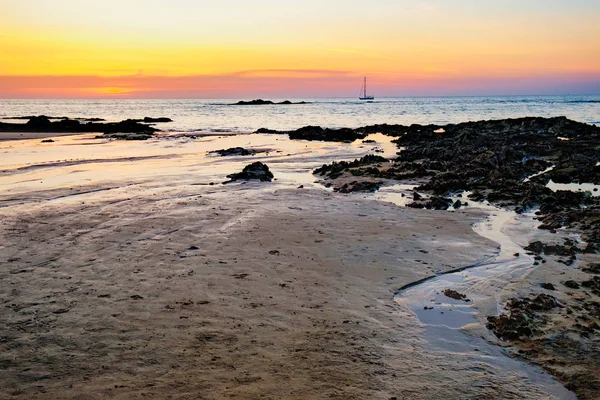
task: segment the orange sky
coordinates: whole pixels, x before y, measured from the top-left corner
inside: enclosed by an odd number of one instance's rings
[[[22,1],[0,0],[3,12],[0,18],[0,98],[126,97],[139,98],[275,97],[356,96],[363,76],[368,75],[372,93],[379,96],[424,95],[600,93],[600,2],[546,0],[497,1],[453,0],[412,1],[404,0],[331,0],[327,2],[311,0],[222,0],[218,2],[183,0],[103,0]]]

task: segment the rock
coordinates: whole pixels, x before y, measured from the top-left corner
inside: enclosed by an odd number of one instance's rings
[[[551,310],[558,307],[563,307],[553,296],[545,294],[540,294],[532,298],[510,299],[506,304],[508,313],[497,316],[491,316],[487,317],[488,323],[486,327],[494,332],[495,335],[502,340],[522,340],[536,333],[539,327],[545,324],[546,320],[540,313]]]
[[[443,292],[445,296],[456,300],[460,300],[469,301],[466,297],[466,295],[458,292],[454,290],[450,289],[445,289]]]
[[[418,193],[415,191],[413,191],[413,200],[416,201],[422,200],[422,196]]]
[[[263,134],[283,134],[286,132],[278,131],[274,130],[265,128],[260,128],[254,133]]]
[[[28,128],[33,129],[38,129],[42,132],[44,132],[52,128],[52,123],[48,117],[42,115],[40,116],[35,116],[31,117],[27,123],[25,124]]]
[[[540,286],[544,289],[553,291],[556,290],[555,286],[551,283],[541,283]]]
[[[103,139],[110,138],[108,139],[127,140],[141,140],[139,141],[147,140],[153,137],[151,135],[143,133],[108,133],[110,134],[105,134],[101,136],[97,136],[94,138],[99,139]]]
[[[52,139],[45,139],[40,142],[42,143],[51,143],[56,142]]]
[[[348,184],[344,184],[341,188],[334,188],[334,191],[338,191],[340,193],[363,192],[374,192],[378,190],[383,183],[383,182],[357,181]]]
[[[232,180],[230,181],[241,180],[250,180],[271,181],[274,177],[267,165],[260,162],[255,162],[243,168],[242,172],[228,175],[226,176]]]
[[[569,281],[566,281],[562,284],[565,286],[572,289],[579,289],[580,287],[580,285],[576,282],[572,280],[567,280]]]
[[[248,150],[241,147],[232,147],[234,148],[222,149],[209,152],[212,153],[216,153],[220,155],[221,156],[243,156],[252,155],[256,154],[256,151],[252,150]]]
[[[460,200],[456,200],[453,204],[453,208],[457,210],[461,208],[462,206],[462,202]]]
[[[351,162],[342,161],[338,163],[334,161],[330,164],[323,165],[323,166],[314,170],[312,174],[317,174],[322,176],[326,176],[331,179],[335,179],[342,175],[346,171],[350,172],[355,169],[362,166],[366,166],[379,163],[387,163],[389,160],[377,155],[366,155],[360,159],[356,159]],[[364,175],[365,173],[360,174]]]
[[[158,130],[135,120],[126,120],[114,123],[99,123],[93,122],[81,123],[77,120],[64,117],[57,121],[51,121],[51,118],[42,115],[29,118],[28,122],[24,124],[4,123],[0,123],[0,131],[17,132],[79,132],[83,133],[90,132],[103,132],[107,134],[115,134],[134,133],[151,135]]]
[[[362,139],[367,135],[358,132],[352,129],[346,128],[336,129],[322,128],[318,126],[305,126],[305,127],[292,131],[288,132],[290,139],[295,140],[311,140],[345,142],[343,141],[351,142],[357,139]]]
[[[257,99],[249,101],[239,101],[231,105],[282,105],[303,104],[311,104],[309,103],[304,101],[296,102],[295,103],[290,101],[291,100],[285,100],[277,103],[269,100]]]
[[[598,263],[594,264],[590,264],[586,267],[582,268],[582,271],[593,274],[600,274],[600,264]]]
[[[429,209],[440,210],[447,210],[450,206],[452,203],[451,199],[440,197],[433,196],[425,204],[425,208]]]
[[[142,121],[142,122],[149,123],[160,123],[173,122],[173,120],[171,118],[163,117],[154,118],[150,117],[145,117]]]
[[[573,242],[568,241],[563,245],[549,245],[545,244],[540,241],[535,241],[526,246],[525,249],[534,253],[538,254],[555,255],[574,258],[582,251],[579,248],[575,246]]]
[[[272,101],[268,100],[258,99],[254,99],[256,100],[246,101],[239,101],[232,105],[269,105],[274,104]]]

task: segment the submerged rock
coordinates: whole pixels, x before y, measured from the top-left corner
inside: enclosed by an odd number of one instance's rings
[[[445,289],[443,292],[445,296],[457,300],[461,300],[468,301],[467,296],[464,294],[458,292],[458,291],[451,289]]]
[[[239,180],[250,180],[271,181],[274,177],[267,165],[260,162],[255,162],[251,164],[246,166],[240,173],[235,173],[226,176],[232,181]]]

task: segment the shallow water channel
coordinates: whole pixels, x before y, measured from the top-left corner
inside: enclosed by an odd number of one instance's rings
[[[489,342],[479,335],[472,333],[481,327],[483,315],[501,311],[502,306],[498,293],[509,283],[519,280],[535,267],[533,258],[505,232],[505,227],[518,223],[521,227],[535,229],[538,223],[531,214],[519,215],[513,212],[488,205],[471,202],[471,208],[478,208],[489,212],[489,217],[474,225],[473,229],[478,234],[497,243],[499,247],[495,255],[476,264],[407,285],[399,290],[395,297],[395,301],[408,307],[420,321],[424,329],[424,335],[431,351],[459,356],[464,356],[486,364],[488,368],[498,373],[505,373],[527,381],[530,385],[554,398],[563,399],[576,399],[575,395],[564,387],[551,376],[540,369],[510,357],[505,349]],[[467,300],[455,300],[442,293],[447,289],[452,289],[467,295]],[[404,205],[404,198],[388,195],[381,199]]]

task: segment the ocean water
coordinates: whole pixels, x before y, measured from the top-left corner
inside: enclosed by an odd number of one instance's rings
[[[600,95],[590,96],[529,96],[489,97],[419,97],[379,98],[370,103],[348,98],[316,98],[290,99],[295,102],[305,101],[311,104],[244,106],[230,105],[238,100],[227,99],[167,100],[0,100],[0,118],[29,115],[67,116],[72,118],[97,117],[112,121],[117,121],[128,118],[159,117],[171,117],[175,122],[159,125],[160,129],[177,132],[201,131],[226,132],[252,132],[261,127],[280,130],[295,129],[308,125],[319,125],[325,127],[356,127],[379,123],[402,124],[442,124],[491,119],[514,118],[528,116],[541,116],[545,117],[562,116],[581,122],[600,125]],[[281,101],[286,99],[270,99],[274,101]]]

